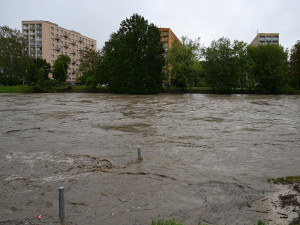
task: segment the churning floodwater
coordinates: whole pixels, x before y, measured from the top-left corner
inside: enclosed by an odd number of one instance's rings
[[[203,95],[199,94],[139,96],[104,94],[0,94],[0,122],[0,224],[26,224],[59,224],[58,213],[58,187],[65,186],[65,224],[81,224],[128,225],[151,224],[151,218],[173,218],[188,225],[203,222],[210,224],[253,224],[266,215],[253,208],[253,202],[274,189],[267,181],[268,177],[299,175],[300,167],[300,96],[222,95]],[[137,161],[137,146],[141,147],[143,160]],[[41,220],[37,221],[39,213],[43,216]]]

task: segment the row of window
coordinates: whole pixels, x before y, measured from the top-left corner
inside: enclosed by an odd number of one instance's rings
[[[70,32],[66,32],[60,29],[56,28],[55,28],[51,26],[51,30],[54,31],[55,31],[68,36],[72,36],[72,37],[77,39],[79,38],[81,40],[85,41],[89,43],[93,42],[92,41],[86,38],[81,37],[77,35],[71,34]],[[53,31],[52,33],[51,31],[51,36],[52,34],[54,35]]]

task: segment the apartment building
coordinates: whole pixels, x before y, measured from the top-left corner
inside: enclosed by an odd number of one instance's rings
[[[159,28],[159,29],[161,33],[161,41],[165,50],[164,55],[165,59],[167,57],[169,49],[171,48],[174,42],[178,42],[181,43],[181,42],[170,28]],[[171,81],[171,66],[169,63],[168,67],[166,64],[163,69],[166,77],[165,78],[166,85],[170,85]]]
[[[251,43],[251,45],[256,46],[260,45],[273,44],[279,44],[279,33],[258,33],[257,35]]]
[[[159,29],[161,33],[161,41],[163,44],[163,46],[165,50],[165,57],[167,56],[168,52],[168,51],[172,46],[172,44],[176,41],[180,43],[181,43],[181,42],[173,32],[170,28],[159,28]]]
[[[96,40],[90,38],[83,35],[78,32],[71,30],[66,29],[61,27],[54,23],[48,21],[36,20],[38,21],[32,20],[34,21],[22,21],[22,33],[24,37],[28,40],[28,45],[27,50],[29,55],[33,58],[40,58],[44,59],[52,65],[57,58],[62,54],[67,55],[71,58],[71,62],[68,73],[67,78],[67,82],[76,82],[76,78],[80,76],[79,70],[80,58],[80,51],[90,48],[96,50],[97,48],[97,44]],[[50,73],[50,79],[52,76]]]

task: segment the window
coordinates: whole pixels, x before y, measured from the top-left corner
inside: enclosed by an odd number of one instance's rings
[[[54,55],[52,53],[51,58],[54,58]]]
[[[52,42],[51,47],[54,47],[54,44]]]
[[[54,36],[54,34],[55,33],[51,32],[51,36]]]
[[[51,30],[53,30],[54,32],[54,27],[51,26]]]
[[[51,49],[51,52],[54,53],[54,49]]]

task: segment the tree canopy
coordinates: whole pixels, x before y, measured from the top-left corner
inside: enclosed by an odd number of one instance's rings
[[[13,84],[14,79],[17,83],[21,79],[23,79],[25,74],[28,61],[29,57],[26,51],[27,44],[27,40],[23,38],[23,37],[20,31],[16,29],[12,29],[7,26],[0,26],[0,65],[3,69],[3,73],[2,75],[5,79],[7,84]]]
[[[201,65],[199,61],[200,53],[200,44],[199,39],[195,41],[191,40],[186,37],[182,37],[182,43],[178,42],[175,42],[170,49],[167,57],[167,61],[170,66],[171,70],[171,82],[173,86],[179,87],[183,90],[189,87],[193,86],[196,78],[200,73],[202,69]]]
[[[53,65],[53,71],[52,69],[53,78],[58,81],[58,83],[59,85],[67,80],[67,76],[69,65],[71,61],[70,57],[66,55],[60,55],[56,60]]]
[[[300,87],[300,41],[296,41],[298,42],[293,46],[291,50],[290,61],[290,83],[292,87],[297,88],[299,89]]]
[[[223,37],[218,40],[211,43],[211,46],[203,49],[203,54],[205,58],[206,62],[204,67],[206,75],[206,79],[209,86],[213,87],[217,92],[231,92],[232,89],[236,87],[238,78],[237,77],[237,71],[234,48],[229,39]]]
[[[108,83],[111,91],[115,93],[145,94],[158,92],[161,88],[163,79],[162,68],[164,64],[164,59],[163,55],[164,50],[161,41],[160,32],[154,24],[150,24],[140,15],[135,14],[121,22],[119,30],[111,35],[109,40],[105,44],[104,50],[105,54],[104,61],[105,69],[108,74]]]
[[[287,76],[288,71],[287,60],[287,52],[284,51],[283,47],[279,45],[269,44],[270,45],[248,46],[248,60],[254,63],[253,68],[249,75],[253,77],[255,81],[255,85],[260,88],[262,88],[266,91],[270,93],[279,93],[282,89]]]

